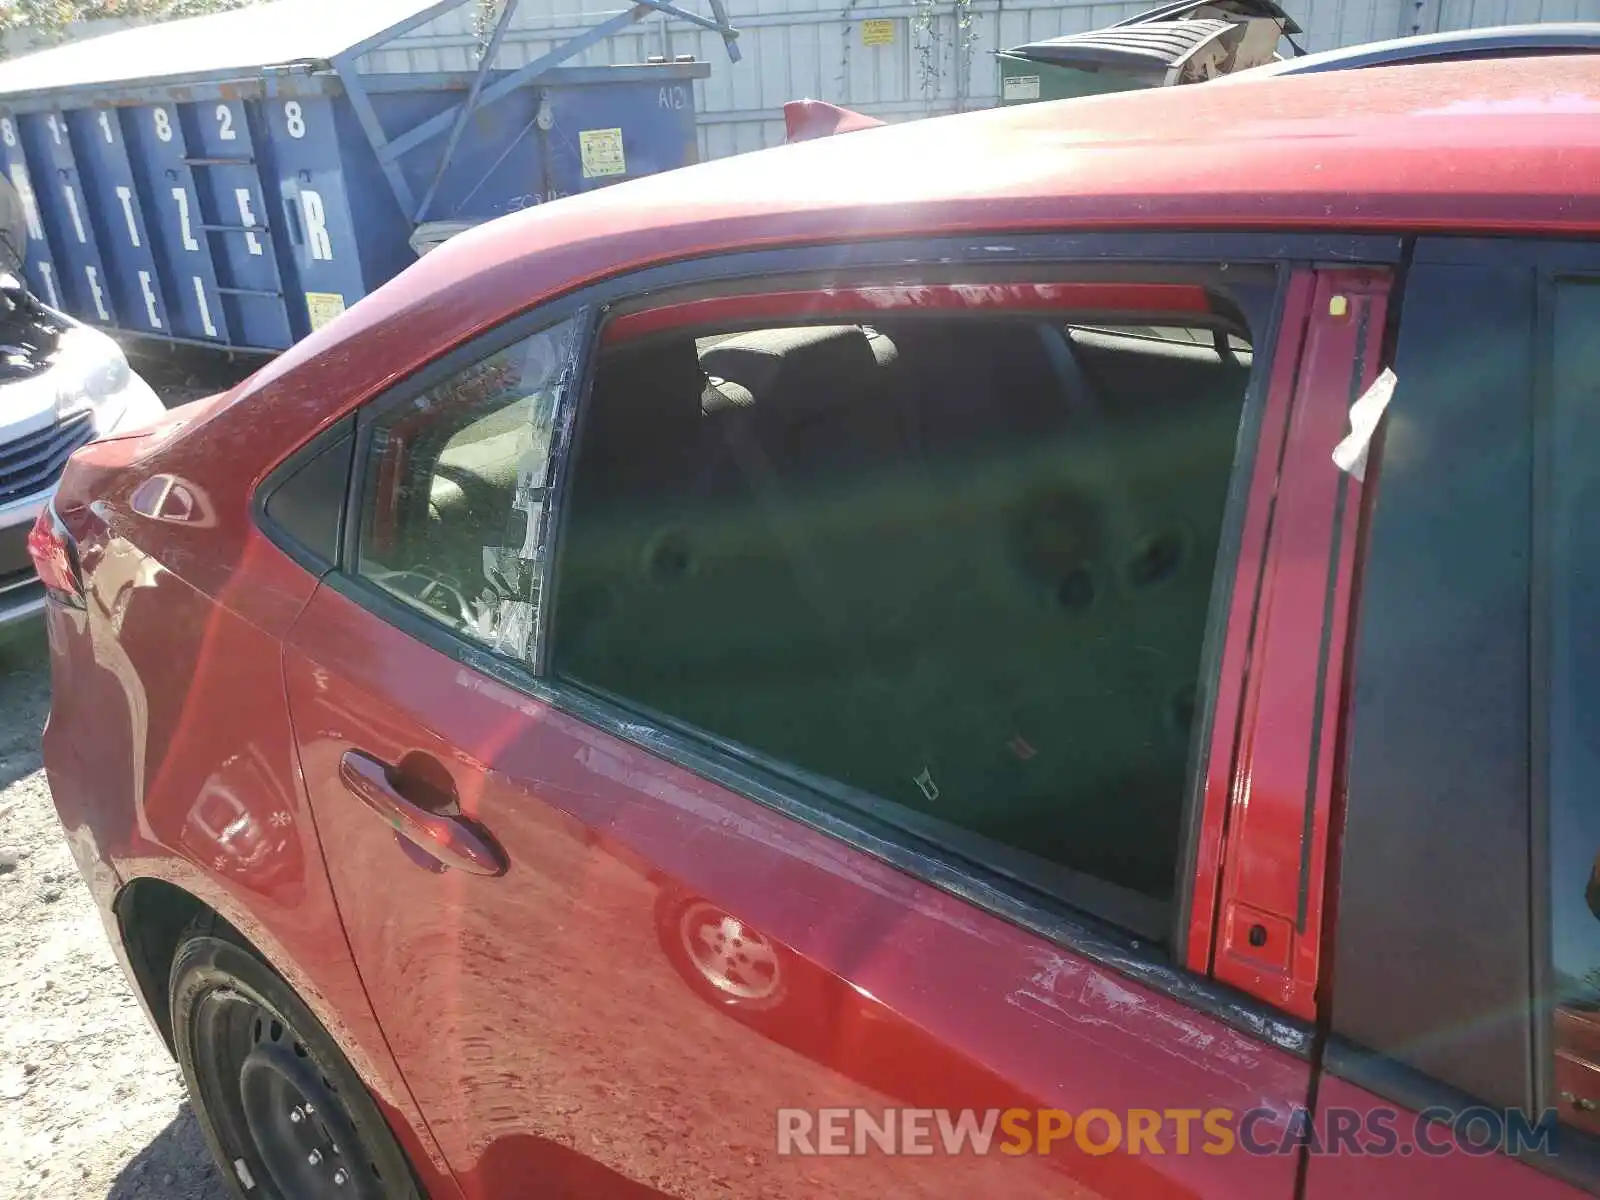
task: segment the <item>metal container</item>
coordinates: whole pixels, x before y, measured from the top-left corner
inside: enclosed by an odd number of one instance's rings
[[[474,72],[389,74],[371,70],[375,51],[403,33],[467,2],[284,0],[228,13],[127,30],[0,64],[0,161],[22,197],[29,232],[25,272],[36,295],[89,323],[171,341],[253,351],[282,350],[415,261],[411,240],[419,226],[482,221],[532,205],[696,160],[694,80],[710,74],[704,63],[679,62],[610,67],[563,67],[558,65],[644,14],[660,9],[717,29],[737,54],[725,17],[701,18],[662,0],[644,0],[516,70],[495,70],[495,52],[516,0],[508,1]]]
[[[1079,97],[1127,90],[1194,83],[1274,61],[1279,40],[1301,30],[1273,0],[1181,0],[1102,29],[1025,44],[999,53],[1002,105]]]

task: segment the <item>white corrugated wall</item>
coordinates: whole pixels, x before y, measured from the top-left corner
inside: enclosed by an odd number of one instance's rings
[[[1455,30],[1505,24],[1583,21],[1600,21],[1600,0],[1430,0],[1420,8],[1425,10],[1425,19],[1431,22],[1423,30]]]
[[[992,52],[1029,41],[1101,27],[1154,6],[1158,0],[1100,3],[1073,0],[937,0],[921,3],[886,3],[882,0],[728,0],[729,17],[740,31],[741,63],[729,63],[718,34],[654,15],[568,61],[569,66],[638,63],[652,56],[690,54],[711,65],[711,76],[696,84],[701,155],[710,158],[778,144],[783,140],[782,104],[794,98],[820,98],[892,120],[994,104],[999,76]],[[1287,0],[1285,7],[1304,28],[1309,49],[1324,49],[1421,32],[1534,21],[1600,20],[1600,0]],[[467,3],[365,58],[362,69],[374,71],[462,71],[474,66],[479,39],[474,6]],[[513,68],[527,63],[621,10],[619,0],[521,0],[496,65]],[[679,0],[694,11],[709,13],[706,0]],[[965,34],[957,27],[961,13],[969,15]]]

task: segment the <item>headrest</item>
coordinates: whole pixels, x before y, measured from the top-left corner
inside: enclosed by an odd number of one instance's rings
[[[712,378],[725,380],[748,391],[763,418],[794,418],[849,400],[874,379],[880,362],[866,333],[859,325],[780,328],[744,334],[721,341],[701,354],[700,365]]]

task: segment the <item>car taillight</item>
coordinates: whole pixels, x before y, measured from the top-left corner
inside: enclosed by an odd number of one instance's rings
[[[75,543],[51,505],[47,503],[36,520],[27,538],[27,549],[41,581],[49,591],[68,603],[79,605],[83,604],[84,592],[81,571]]]

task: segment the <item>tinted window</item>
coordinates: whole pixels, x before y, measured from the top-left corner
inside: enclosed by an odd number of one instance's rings
[[[1395,367],[1399,382],[1388,410],[1374,488],[1358,612],[1332,995],[1332,1028],[1344,1037],[1476,1096],[1507,1106],[1527,1103],[1529,1054],[1529,591],[1534,273],[1525,266],[1417,264],[1407,278]]]
[[[1550,457],[1551,568],[1549,674],[1549,877],[1552,1091],[1563,1119],[1600,1134],[1600,455],[1600,280],[1565,280],[1555,283]]]
[[[294,542],[297,549],[319,568],[331,567],[338,561],[340,531],[344,515],[344,502],[348,488],[354,436],[352,419],[347,419],[309,448],[282,481],[274,484],[265,502],[265,512],[270,521]]]
[[[893,320],[876,323],[660,338],[603,352],[581,435],[565,534],[552,660],[558,675],[763,756],[833,795],[1010,868],[1101,880],[1158,929],[1173,888],[1203,635],[1251,355],[1193,341],[1024,320]]]
[[[569,367],[576,323],[569,321],[541,331],[477,363],[422,393],[389,406],[376,416],[365,470],[358,572],[402,601],[430,614],[451,629],[517,657],[525,655],[542,586],[543,570],[539,559],[555,411]]]

